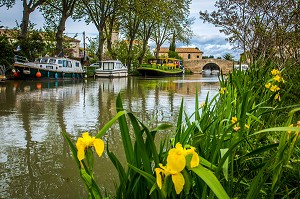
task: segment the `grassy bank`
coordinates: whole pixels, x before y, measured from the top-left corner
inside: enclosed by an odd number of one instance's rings
[[[299,145],[300,120],[299,116],[300,106],[292,100],[295,94],[291,89],[290,77],[285,69],[268,62],[254,64],[249,71],[234,71],[226,77],[220,78],[220,92],[210,101],[207,96],[206,102],[199,102],[197,93],[194,115],[186,115],[182,103],[176,126],[166,124],[150,129],[131,113],[123,109],[122,100],[119,94],[116,105],[118,112],[116,116],[102,128],[98,134],[94,137],[85,134],[75,142],[69,138],[68,133],[62,133],[69,144],[90,198],[102,198],[106,195],[102,193],[94,180],[93,166],[94,152],[100,156],[105,149],[109,157],[119,174],[119,182],[116,186],[116,193],[108,198],[235,198],[300,198],[300,165],[299,158],[300,154]],[[122,165],[115,154],[110,151],[107,145],[104,150],[104,144],[101,138],[110,127],[118,122],[123,142],[123,146],[127,161],[127,165]],[[162,140],[158,145],[154,141],[156,133],[170,128],[174,130],[174,138]]]

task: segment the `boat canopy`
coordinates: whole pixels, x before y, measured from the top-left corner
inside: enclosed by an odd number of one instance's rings
[[[175,68],[180,68],[180,61],[179,59],[171,58],[156,58],[158,59],[152,58],[154,59],[149,59],[148,62],[149,64],[154,65],[158,65],[170,67]]]

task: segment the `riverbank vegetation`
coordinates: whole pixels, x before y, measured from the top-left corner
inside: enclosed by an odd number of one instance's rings
[[[217,198],[299,198],[300,158],[299,138],[300,128],[300,104],[291,100],[293,94],[289,82],[293,81],[284,69],[280,69],[277,64],[270,61],[262,62],[257,61],[248,71],[233,70],[228,76],[220,76],[220,92],[210,100],[199,102],[197,93],[196,97],[195,110],[192,115],[187,115],[182,104],[175,127],[169,124],[162,124],[153,129],[148,128],[143,121],[124,109],[120,94],[116,104],[118,114],[102,128],[98,134],[87,137],[85,147],[85,159],[82,158],[82,144],[78,144],[82,138],[78,138],[77,144],[64,132],[63,134],[70,146],[81,177],[85,185],[90,198]],[[93,140],[100,139],[111,126],[118,123],[123,143],[127,164],[122,164],[114,153],[110,151],[110,145],[105,145],[105,152],[117,170],[119,177],[119,181],[116,185],[116,192],[107,195],[97,184],[94,180],[94,175],[101,175],[101,173],[93,173],[94,161],[93,146],[98,155],[100,150]],[[168,132],[173,131],[157,144],[154,140],[158,131]]]
[[[15,29],[19,34],[13,39],[18,41],[16,46],[20,46],[23,51],[28,51],[24,54],[29,55],[33,48],[28,49],[25,42],[29,39],[31,34],[36,32],[43,36],[45,44],[52,44],[51,49],[45,49],[40,54],[58,55],[62,52],[67,53],[67,49],[70,48],[70,42],[66,41],[65,36],[72,37],[85,31],[80,28],[80,32],[70,35],[65,35],[66,24],[67,20],[84,21],[88,24],[94,25],[98,33],[97,38],[88,38],[88,45],[86,46],[90,53],[90,57],[100,60],[104,58],[118,59],[128,66],[130,72],[132,64],[137,63],[141,64],[148,54],[149,49],[148,45],[150,40],[155,43],[157,50],[167,41],[172,41],[188,43],[192,35],[191,25],[194,19],[189,17],[191,0],[178,0],[175,2],[171,1],[159,0],[152,1],[144,0],[130,1],[132,0],[117,0],[111,1],[103,0],[99,1],[89,0],[63,0],[58,2],[51,0],[35,0],[33,1],[22,1],[23,11],[22,21]],[[42,14],[45,21],[43,29],[37,30],[34,27],[34,21],[30,21],[30,16],[35,10],[39,10]],[[18,3],[17,1],[0,1],[0,7],[4,6],[10,9]],[[125,49],[117,47],[125,45],[116,43],[114,33],[119,33],[126,45]],[[108,51],[104,55],[104,45]],[[43,33],[42,32],[47,32],[47,39]],[[135,46],[138,46],[138,52],[136,52]],[[120,53],[123,56],[119,57]]]

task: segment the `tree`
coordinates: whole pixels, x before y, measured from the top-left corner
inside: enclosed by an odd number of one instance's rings
[[[0,35],[0,66],[3,66],[7,68],[13,64],[14,60],[14,54],[13,45],[11,44],[6,36]]]
[[[20,40],[24,39],[25,40],[27,38],[28,34],[28,27],[30,22],[29,17],[30,19],[30,14],[38,7],[45,3],[48,0],[32,0],[28,1],[26,0],[22,0],[23,8],[23,13],[21,25],[21,29],[19,37]],[[14,6],[16,2],[15,0],[1,0],[0,3],[0,7],[5,6],[9,9],[10,8]]]
[[[164,6],[161,6],[159,11],[161,14],[161,16],[157,23],[154,27],[153,33],[150,38],[155,42],[156,46],[155,57],[158,57],[159,52],[162,45],[167,41],[171,42],[176,38],[177,41],[182,41],[188,43],[191,36],[192,32],[190,28],[193,20],[188,18],[189,14],[189,5],[191,2],[191,0],[169,0],[163,2]]]
[[[141,0],[141,2],[139,5],[139,11],[141,19],[140,30],[139,28],[138,34],[138,38],[142,43],[142,49],[138,58],[139,62],[141,65],[143,61],[147,50],[148,48],[148,43],[152,33],[154,25],[157,21],[159,18],[161,13],[157,12],[153,12],[156,8],[160,6],[162,2],[161,0]]]
[[[129,71],[131,71],[131,66],[134,55],[133,50],[134,45],[134,41],[136,40],[138,35],[138,31],[140,27],[141,21],[142,23],[140,4],[140,0],[135,1],[129,0],[125,0],[125,3],[124,0],[121,8],[122,12],[121,13],[120,24],[122,32],[123,33],[126,40],[127,46],[127,55],[126,64],[128,68]]]
[[[117,5],[118,7],[118,0],[81,0],[84,6],[84,14],[86,17],[86,22],[88,23],[92,22],[94,24],[98,31],[99,37],[98,56],[99,60],[102,60],[103,54],[103,48],[105,40],[106,40],[105,29],[107,25],[109,17],[110,17],[118,10]]]
[[[63,52],[63,44],[64,38],[63,34],[65,30],[66,22],[68,18],[73,16],[75,8],[78,6],[79,1],[73,0],[62,0],[60,1],[48,0],[46,4],[41,7],[41,9],[45,18],[47,26],[51,29],[55,31],[56,31],[56,54]]]
[[[234,57],[234,56],[229,53],[227,53],[222,57],[226,60],[232,61]]]
[[[237,48],[242,49],[245,55],[248,51],[250,62],[260,57],[264,59],[271,58],[280,60],[283,62],[289,58],[294,58],[295,60],[299,60],[298,50],[300,46],[299,33],[299,18],[300,14],[299,7],[299,0],[264,0],[266,1],[254,0],[249,1],[245,0],[237,0],[233,1],[227,0],[220,0],[215,3],[217,10],[210,13],[200,11],[200,18],[207,22],[214,24],[216,26],[221,28],[221,32],[228,36],[228,40]]]
[[[45,45],[43,37],[41,35],[42,33],[38,31],[34,30],[35,31],[31,31],[26,40],[22,39],[17,42],[16,45],[18,45],[21,49],[22,50],[18,53],[23,56],[24,56],[29,60],[33,60],[37,57],[41,56],[42,53],[45,49]]]

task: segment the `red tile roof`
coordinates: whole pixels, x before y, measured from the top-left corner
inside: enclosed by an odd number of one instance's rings
[[[175,51],[179,53],[203,53],[202,51],[197,48],[176,48]],[[168,53],[169,49],[168,47],[161,47],[159,52],[162,53]]]

